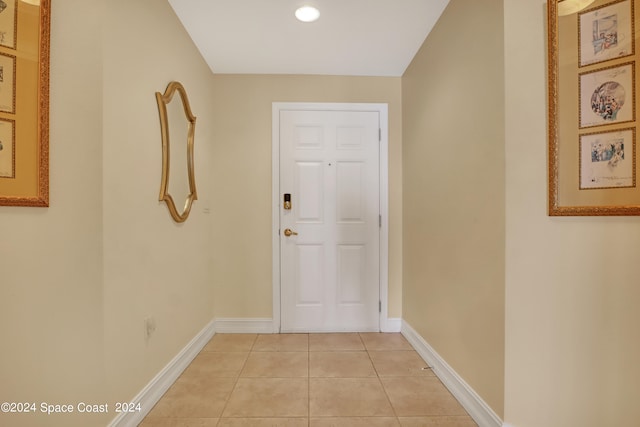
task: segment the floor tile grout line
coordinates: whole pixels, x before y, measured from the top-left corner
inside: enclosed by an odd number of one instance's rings
[[[383,379],[387,379],[387,376],[381,378],[380,373],[373,360],[372,354],[376,352],[386,352],[415,351],[415,349],[385,348],[376,348],[376,342],[372,343],[373,348],[369,349],[364,343],[361,332],[357,334],[367,354],[368,359],[375,373],[375,377],[381,386],[394,415],[391,415],[399,425],[401,425],[400,418],[395,407],[391,402],[387,389],[384,385]],[[261,352],[255,349],[259,336],[265,334],[254,334],[254,336],[241,368],[239,369],[238,374],[233,377],[233,385],[228,395],[226,396],[223,407],[216,423],[216,426],[220,426],[223,421],[223,415],[230,402],[230,398],[234,392],[251,355]],[[306,374],[308,390],[308,396],[307,405],[308,409],[307,420],[307,426],[310,426],[311,412],[310,406],[311,394],[310,386],[312,378],[310,374],[311,364],[311,334],[305,332],[306,338],[306,343],[307,361]],[[325,352],[360,352],[363,350],[336,350],[333,347]],[[292,351],[282,346],[272,352],[284,353]],[[392,375],[388,376],[401,378],[408,377],[416,377],[416,375]],[[454,414],[452,413],[445,416],[458,417],[469,417],[468,412],[466,415]],[[239,352],[225,347],[224,352],[228,353]],[[337,378],[349,378],[360,379],[364,377],[334,377]],[[268,376],[268,378],[293,378],[291,377],[274,377]],[[328,418],[320,415],[313,418]],[[333,377],[316,377],[319,378],[335,378]],[[381,414],[375,417],[383,417]],[[303,419],[306,417],[294,417]],[[254,377],[257,378],[267,378],[265,377]],[[355,416],[350,418],[359,418]]]
[[[401,424],[399,418],[399,416],[391,400],[385,387],[379,372],[371,356],[370,350],[367,350],[367,355],[376,373],[377,378],[390,406],[393,412],[395,418],[399,425]]]
[[[224,412],[226,409],[231,397],[237,386],[238,382],[250,356],[256,341],[257,341],[258,335],[256,334],[250,347],[246,357],[242,366],[238,372],[237,376],[236,376],[234,384],[225,400],[225,404],[224,404],[219,416],[216,426],[220,425],[222,421]]]

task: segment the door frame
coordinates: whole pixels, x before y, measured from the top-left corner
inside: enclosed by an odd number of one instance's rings
[[[389,207],[388,182],[389,178],[388,157],[388,104],[384,103],[309,103],[287,102],[273,102],[272,107],[272,249],[273,329],[273,333],[279,333],[281,329],[281,291],[280,250],[280,119],[280,112],[285,110],[304,111],[347,111],[378,112],[380,120],[379,169],[380,212],[381,220],[380,232],[379,289],[380,306],[379,321],[380,331],[386,332],[391,330],[388,324],[388,298],[389,220]]]

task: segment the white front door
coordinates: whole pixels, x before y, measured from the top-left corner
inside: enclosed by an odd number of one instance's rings
[[[379,111],[292,111],[280,111],[279,123],[280,139],[280,229],[281,327],[282,332],[305,331],[379,331],[380,269],[380,197],[379,136],[380,122]],[[290,200],[290,209],[286,209],[285,199]]]

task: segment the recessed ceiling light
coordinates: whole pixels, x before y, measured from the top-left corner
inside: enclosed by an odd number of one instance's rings
[[[304,6],[299,8],[295,11],[295,15],[297,19],[303,22],[314,22],[319,18],[320,14],[319,10],[317,8],[310,6]]]

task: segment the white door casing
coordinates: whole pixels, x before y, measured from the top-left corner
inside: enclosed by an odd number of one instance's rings
[[[274,263],[274,332],[378,331],[386,329],[388,228],[387,215],[387,109],[385,104],[286,104],[278,103],[273,106],[274,241],[273,245]],[[291,194],[292,210],[283,209],[284,193]],[[288,236],[282,233],[288,228],[299,234]]]

